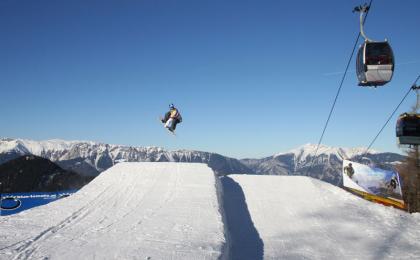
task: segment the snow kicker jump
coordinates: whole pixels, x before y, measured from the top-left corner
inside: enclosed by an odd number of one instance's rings
[[[216,259],[221,257],[225,242],[222,218],[219,212],[216,184],[216,178],[212,170],[203,164],[169,163],[120,163],[104,172],[89,184],[73,195],[64,199],[8,217],[0,218],[1,233],[0,240],[0,259],[162,259]]]

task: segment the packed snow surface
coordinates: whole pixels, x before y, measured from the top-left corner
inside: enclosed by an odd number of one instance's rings
[[[49,204],[13,215],[0,218],[0,259],[225,259],[253,260],[270,259],[420,259],[420,214],[411,214],[363,200],[335,186],[308,177],[294,176],[231,175],[217,179],[212,171],[205,164],[167,163],[119,163],[102,174],[74,195]]]
[[[234,181],[242,189],[249,213],[258,236],[263,242],[263,259],[420,259],[420,217],[418,213],[411,215],[405,212],[363,200],[335,186],[308,177],[298,176],[270,176],[230,175],[230,179]],[[236,243],[233,235],[232,243]],[[257,241],[259,239],[249,238]]]
[[[73,195],[55,202],[14,215],[0,218],[0,259],[172,259],[217,259],[223,255],[225,243],[224,228],[220,212],[216,188],[216,178],[212,170],[204,164],[164,163],[120,163],[104,172],[81,190]]]

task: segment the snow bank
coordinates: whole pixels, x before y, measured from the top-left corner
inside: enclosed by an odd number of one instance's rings
[[[0,218],[0,259],[150,259],[216,259],[222,256],[225,244],[224,229],[219,207],[216,189],[216,179],[213,171],[204,164],[168,163],[120,163],[107,170],[77,193],[67,198],[11,216]]]
[[[420,259],[420,214],[411,215],[402,211],[365,201],[335,186],[308,177],[296,176],[270,176],[230,175],[231,179],[241,187],[251,219],[256,231],[256,242],[260,237],[263,242],[263,259],[270,259],[414,259]]]

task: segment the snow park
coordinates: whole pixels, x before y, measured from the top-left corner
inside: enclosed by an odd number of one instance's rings
[[[420,259],[420,55],[418,25],[419,1],[331,0],[310,1],[210,0],[99,1],[95,0],[0,0],[0,7],[0,176],[0,260],[33,259],[71,260],[78,259],[209,260],[346,259]]]

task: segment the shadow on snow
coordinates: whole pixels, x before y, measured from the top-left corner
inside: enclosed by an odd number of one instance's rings
[[[230,235],[230,255],[229,259],[236,259],[247,260],[245,259],[256,260],[263,259],[264,246],[261,238],[253,223],[248,209],[243,191],[239,184],[229,177],[222,177],[221,180],[224,196],[223,197],[223,206],[225,214],[227,228]]]

